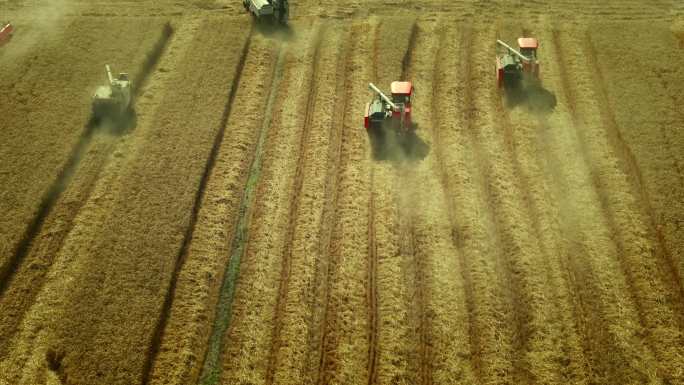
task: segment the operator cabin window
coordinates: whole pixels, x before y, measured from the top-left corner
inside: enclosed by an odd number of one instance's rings
[[[532,59],[535,59],[535,50],[528,48],[523,48],[525,49],[521,49],[521,53],[525,56]]]
[[[406,104],[410,101],[410,97],[407,95],[394,95],[393,98],[393,102],[396,103],[401,103]]]

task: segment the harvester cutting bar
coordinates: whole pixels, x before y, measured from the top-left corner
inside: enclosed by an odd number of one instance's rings
[[[369,83],[369,89],[370,89],[378,94],[387,104],[391,106],[394,111],[398,111],[399,107],[394,103],[379,89],[372,83]]]
[[[518,56],[522,59],[529,62],[531,59],[524,55],[504,42],[500,40],[497,39],[497,43],[509,50],[511,52]]]

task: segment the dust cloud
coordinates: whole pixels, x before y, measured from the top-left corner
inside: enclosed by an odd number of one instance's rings
[[[74,8],[73,3],[69,0],[53,0],[49,1],[37,2],[31,6],[30,16],[24,19],[8,20],[14,25],[15,31],[11,42],[4,47],[3,60],[15,61],[21,58],[35,49],[40,42],[53,35],[60,27],[64,25],[64,19]]]

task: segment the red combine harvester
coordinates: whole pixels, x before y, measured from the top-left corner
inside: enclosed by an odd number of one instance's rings
[[[387,96],[372,83],[369,83],[369,89],[375,93],[375,97],[371,102],[366,104],[364,120],[364,127],[369,131],[380,132],[383,128],[388,128],[401,135],[411,132],[415,128],[411,120],[411,97],[413,90],[412,83],[407,81],[395,81],[391,83],[391,99]]]
[[[519,89],[523,83],[531,81],[535,82],[539,80],[539,64],[537,58],[538,40],[535,38],[518,38],[519,51],[513,48],[501,40],[497,40],[498,45],[506,49],[502,52],[498,52],[496,60],[497,76],[497,83],[498,87],[508,91]]]
[[[3,45],[9,41],[13,33],[14,29],[11,23],[7,22],[5,23],[1,23],[0,26],[0,46]]]

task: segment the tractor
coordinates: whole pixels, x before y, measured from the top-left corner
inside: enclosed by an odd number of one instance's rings
[[[497,54],[496,60],[497,82],[498,88],[507,91],[519,91],[526,85],[531,83],[536,84],[539,79],[539,64],[537,58],[538,39],[534,38],[523,38],[518,39],[519,51],[513,48],[501,40],[497,40],[498,46],[505,48]]]
[[[287,22],[289,11],[288,0],[243,0],[243,5],[246,11],[250,12],[257,21],[262,22],[262,21],[275,23],[279,23],[285,25]]]
[[[415,128],[411,120],[411,98],[413,90],[413,86],[411,82],[405,81],[395,81],[391,83],[391,91],[392,99],[388,97],[372,83],[369,83],[369,89],[374,92],[374,97],[372,101],[366,104],[364,120],[364,126],[367,131],[379,131],[387,128],[401,135],[412,132]]]
[[[106,74],[108,80],[108,84],[97,88],[92,98],[92,107],[93,117],[98,120],[105,118],[109,118],[114,120],[118,120],[124,117],[131,110],[132,104],[131,82],[127,73],[120,73],[117,78],[113,78],[111,70],[109,65],[105,65]]]
[[[1,46],[8,42],[11,38],[13,34],[14,30],[14,29],[11,23],[7,22],[2,22],[4,23],[0,23],[0,46]]]

